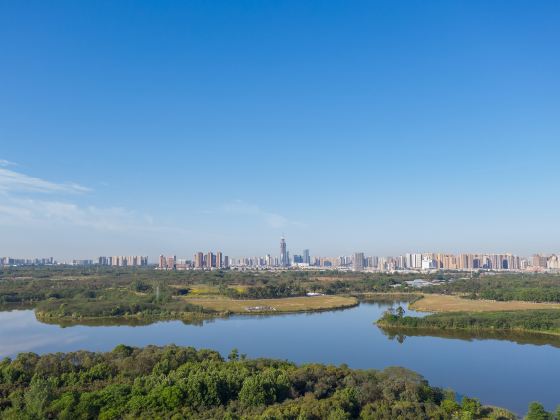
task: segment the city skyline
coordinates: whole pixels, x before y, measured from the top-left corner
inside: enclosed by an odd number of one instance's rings
[[[524,271],[560,270],[560,253],[542,254],[534,254],[530,257],[517,255],[510,253],[463,253],[455,254],[436,252],[409,252],[395,256],[366,255],[362,252],[354,252],[352,256],[340,255],[336,257],[328,256],[312,255],[307,247],[301,254],[290,253],[285,237],[283,234],[280,239],[278,256],[270,255],[232,258],[221,251],[196,251],[191,258],[177,258],[177,254],[169,255],[160,254],[155,264],[159,270],[205,270],[237,268],[263,269],[339,269],[359,272],[366,271],[389,272],[402,270],[407,271],[436,271],[440,270],[457,271],[487,270],[496,271]],[[150,265],[148,256],[130,255],[128,256],[100,256],[96,259],[73,259],[71,263],[61,262],[77,266],[141,267]],[[7,257],[0,257],[0,265],[7,266],[30,265],[55,265],[60,263],[52,258],[18,259]]]
[[[422,258],[427,255],[454,256],[469,255],[473,256],[508,255],[514,255],[528,260],[537,256],[553,256],[560,255],[560,250],[548,252],[539,251],[527,253],[516,253],[508,250],[490,251],[476,250],[478,251],[462,250],[451,252],[447,250],[406,250],[406,252],[388,253],[374,253],[354,250],[350,253],[341,253],[327,254],[319,252],[313,253],[306,247],[293,247],[291,252],[286,240],[286,235],[281,235],[279,245],[278,252],[260,251],[248,254],[232,254],[224,255],[222,248],[210,247],[218,251],[201,251],[183,252],[175,251],[167,254],[145,255],[126,255],[117,253],[113,255],[107,254],[92,258],[91,255],[78,258],[74,255],[68,258],[27,256],[18,256],[14,253],[0,254],[0,264],[4,260],[11,259],[23,261],[35,261],[41,265],[55,263],[59,261],[66,263],[81,261],[88,261],[92,264],[115,266],[141,266],[148,265],[148,259],[152,264],[166,265],[168,258],[176,259],[178,255],[183,257],[181,261],[191,261],[194,268],[207,267],[206,261],[214,261],[213,267],[221,267],[224,257],[230,261],[240,260],[248,258],[260,258],[276,261],[267,265],[279,267],[286,267],[298,264],[311,264],[313,258],[333,259],[338,258],[352,258],[348,264],[359,269],[367,265],[362,262],[356,265],[356,261],[364,261],[372,256],[376,258],[415,258],[419,257],[418,261],[410,259],[407,266],[413,266],[420,267]],[[192,259],[185,258],[186,255],[192,255]],[[166,261],[162,264],[162,258]],[[169,262],[170,266],[175,264]]]
[[[285,262],[280,256],[276,257],[269,254],[262,256],[231,258],[220,251],[199,252],[193,255],[193,259],[179,258],[175,255],[168,256],[161,254],[156,262],[150,262],[147,256],[115,256],[109,257],[101,256],[96,259],[74,259],[70,261],[58,261],[51,257],[45,258],[23,259],[7,257],[0,257],[0,266],[42,266],[59,265],[125,267],[143,267],[154,266],[159,269],[170,270],[254,269],[329,269],[360,272],[364,271],[375,272],[393,272],[397,271],[424,272],[449,271],[523,271],[540,272],[545,271],[560,272],[560,254],[534,254],[530,257],[520,256],[509,253],[494,254],[476,253],[447,254],[443,253],[408,253],[396,256],[369,256],[357,251],[351,256],[314,256],[303,260],[301,255],[296,255]]]
[[[372,255],[397,255],[410,249],[475,252],[554,253],[560,246],[560,173],[557,162],[560,155],[560,108],[559,3],[546,1],[527,7],[525,2],[411,3],[377,2],[348,5],[338,2],[273,3],[247,2],[180,3],[168,8],[156,3],[136,7],[120,3],[52,5],[34,0],[28,4],[5,2],[0,5],[0,33],[6,41],[0,75],[4,82],[0,107],[0,255],[34,256],[47,252],[60,260],[106,254],[156,255],[218,246],[236,255],[279,252],[274,239],[284,232],[291,242],[324,255],[350,255],[357,250]]]

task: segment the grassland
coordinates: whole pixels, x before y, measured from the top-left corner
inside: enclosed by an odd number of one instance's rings
[[[187,297],[183,298],[185,302],[202,307],[206,310],[210,310],[222,313],[224,312],[235,313],[248,313],[263,312],[267,313],[280,312],[291,312],[314,311],[351,307],[358,304],[358,300],[353,297],[335,296],[295,297],[286,298],[266,299],[248,299],[238,300],[220,296],[215,297]],[[262,308],[252,310],[248,308]]]
[[[549,309],[560,309],[560,304],[556,303],[540,303],[520,301],[498,301],[478,299],[474,300],[464,298],[454,295],[426,294],[423,297],[410,304],[409,308],[417,311],[426,312],[486,312],[509,311]]]

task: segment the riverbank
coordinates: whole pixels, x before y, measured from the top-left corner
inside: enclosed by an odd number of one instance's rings
[[[294,297],[271,299],[233,299],[222,296],[206,297],[176,297],[172,304],[168,303],[159,307],[154,305],[141,307],[137,305],[128,306],[120,305],[114,315],[102,310],[92,311],[90,306],[96,306],[97,302],[89,301],[78,304],[70,305],[66,303],[58,305],[41,306],[35,310],[35,315],[38,320],[44,323],[66,326],[79,324],[84,325],[146,325],[160,321],[173,320],[179,320],[191,324],[200,324],[205,320],[227,317],[232,314],[264,314],[310,312],[349,308],[358,305],[359,301],[355,297],[333,296]]]
[[[37,320],[43,323],[64,326],[82,325],[91,326],[99,326],[122,325],[136,326],[147,325],[158,322],[163,321],[179,320],[187,324],[201,325],[206,320],[227,316],[227,313],[184,312],[154,313],[147,313],[141,312],[133,314],[127,314],[115,316],[85,316],[77,314],[63,315],[35,310],[35,316]]]

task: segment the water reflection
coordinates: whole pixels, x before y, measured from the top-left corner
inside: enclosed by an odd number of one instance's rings
[[[400,327],[378,327],[389,340],[395,340],[401,344],[405,341],[406,337],[436,337],[450,339],[456,339],[465,341],[482,340],[496,340],[507,341],[519,344],[530,344],[539,346],[546,345],[550,345],[560,349],[560,337],[551,335],[535,333],[511,331],[476,331],[458,330],[406,328]]]

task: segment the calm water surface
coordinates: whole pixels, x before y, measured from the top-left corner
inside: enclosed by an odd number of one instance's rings
[[[72,351],[82,349],[94,351],[107,351],[122,343],[134,346],[175,344],[215,349],[226,355],[233,347],[251,357],[267,357],[285,359],[299,363],[316,362],[335,364],[345,363],[354,368],[384,368],[388,366],[404,366],[420,373],[433,385],[452,388],[461,394],[479,397],[483,403],[506,407],[519,414],[525,413],[529,402],[539,399],[550,411],[560,403],[560,349],[549,345],[520,344],[506,340],[484,339],[471,340],[422,336],[405,338],[402,343],[395,339],[389,339],[374,323],[391,304],[363,303],[357,307],[344,310],[316,313],[267,316],[237,316],[205,322],[203,326],[187,325],[179,321],[161,322],[145,326],[75,326],[63,328],[38,322],[31,310],[0,312],[0,357],[13,356],[22,351],[31,351],[39,353]]]

